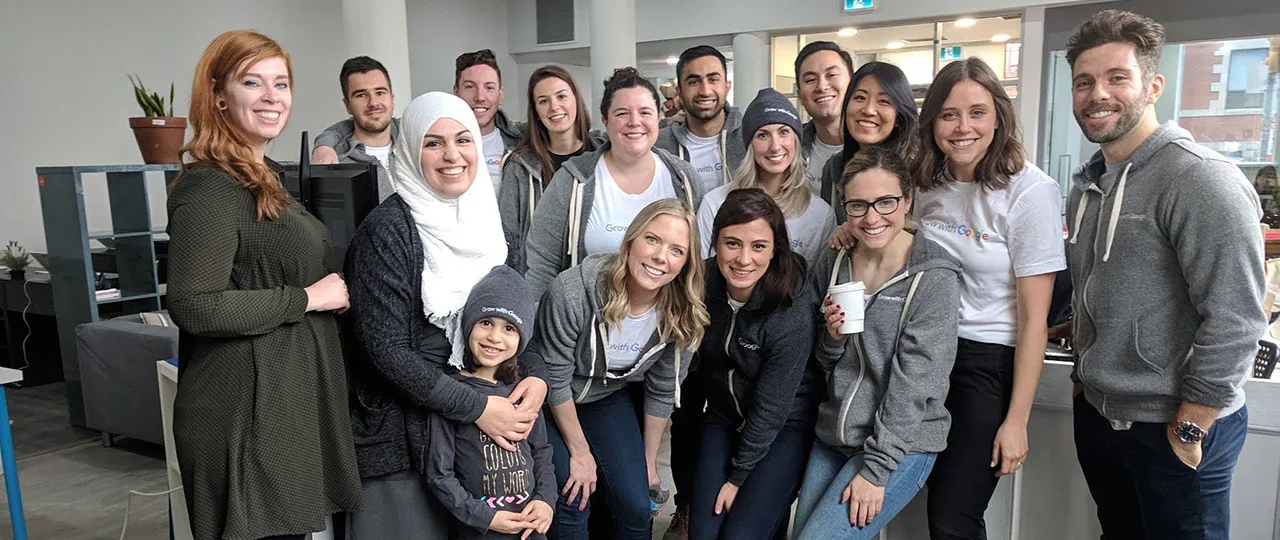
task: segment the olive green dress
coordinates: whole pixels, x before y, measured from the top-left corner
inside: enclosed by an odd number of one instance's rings
[[[196,166],[178,180],[168,200],[170,246],[167,296],[171,316],[180,329],[179,384],[174,413],[174,436],[194,538],[201,540],[225,539],[244,540],[321,531],[329,513],[361,509],[361,491],[349,419],[346,381],[337,315],[307,311],[306,287],[339,268],[331,256],[331,241],[323,225],[295,203],[276,220],[257,220],[255,198],[231,175],[210,167]]]

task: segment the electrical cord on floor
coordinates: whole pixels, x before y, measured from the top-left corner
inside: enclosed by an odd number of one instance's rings
[[[23,288],[24,297],[26,298],[26,304],[22,310],[21,317],[24,323],[27,332],[22,341],[21,347],[24,365],[17,370],[24,370],[30,366],[26,345],[32,334],[32,328],[27,318],[27,314],[32,304],[32,300],[28,290],[29,281],[24,281]]]
[[[133,497],[135,495],[145,497],[151,497],[166,496],[182,489],[182,485],[162,492],[152,493],[148,493],[131,490],[128,493],[125,518],[119,540],[124,540],[127,530]]]

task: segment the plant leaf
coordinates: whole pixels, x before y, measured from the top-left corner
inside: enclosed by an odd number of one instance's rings
[[[174,84],[175,83],[171,82],[169,97],[169,112],[168,116],[173,117],[174,95]]]

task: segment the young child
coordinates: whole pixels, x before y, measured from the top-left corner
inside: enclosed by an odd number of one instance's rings
[[[430,418],[430,444],[427,465],[428,484],[439,501],[457,518],[459,525],[451,537],[469,539],[528,538],[543,539],[552,522],[552,505],[557,496],[552,454],[542,417],[536,421],[528,438],[516,444],[518,451],[512,452],[501,448],[473,423],[458,423],[433,413]],[[521,276],[509,267],[497,266],[473,288],[462,313],[462,325],[467,345],[463,369],[453,376],[485,396],[508,396],[518,382],[517,358],[524,349],[532,332],[535,303]]]

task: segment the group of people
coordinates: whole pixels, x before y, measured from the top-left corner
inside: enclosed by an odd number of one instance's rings
[[[651,538],[653,516],[672,496],[657,467],[663,436],[670,428],[675,515],[668,538],[873,538],[926,484],[931,538],[985,538],[984,511],[1001,477],[1018,471],[1029,454],[1027,428],[1041,368],[1056,274],[1068,269],[1075,291],[1075,447],[1107,538],[1227,538],[1230,476],[1248,425],[1242,386],[1265,321],[1259,309],[1264,282],[1257,196],[1236,166],[1155,117],[1163,28],[1140,14],[1105,10],[1079,26],[1069,44],[1074,112],[1083,132],[1102,149],[1075,176],[1064,223],[1059,184],[1026,160],[1013,104],[989,66],[975,57],[942,67],[918,108],[903,71],[883,61],[859,66],[835,42],[810,42],[795,59],[797,89],[808,123],[785,96],[764,88],[744,110],[728,106],[727,60],[716,49],[700,45],[682,53],[674,73],[683,115],[661,126],[664,98],[634,67],[616,69],[601,91],[602,132],[591,129],[590,113],[573,77],[554,65],[535,70],[528,83],[526,124],[513,123],[502,113],[502,74],[490,50],[458,56],[453,93],[429,92],[414,99],[397,120],[387,69],[369,57],[352,58],[340,70],[343,101],[352,117],[318,136],[313,161],[377,163],[381,200],[337,261],[324,226],[288,196],[265,149],[290,118],[292,67],[280,45],[255,31],[229,31],[214,40],[195,67],[186,162],[169,198],[169,309],[182,333],[174,432],[195,538],[301,538],[335,515],[345,538]],[[862,285],[860,297],[828,293],[851,282]]]

